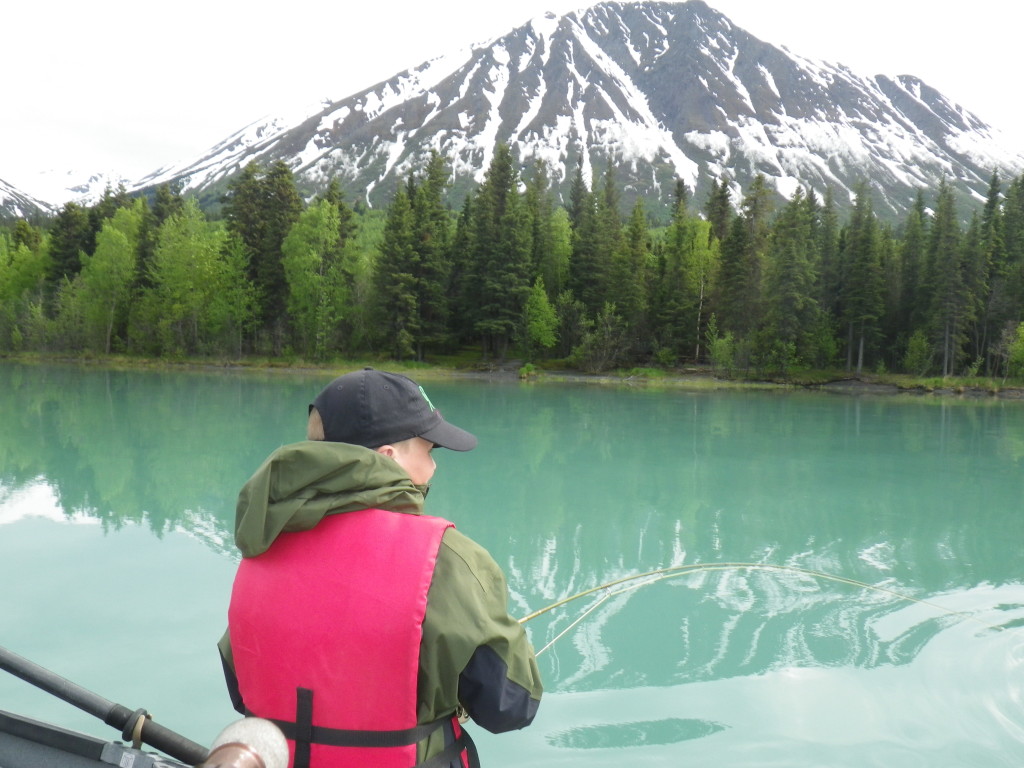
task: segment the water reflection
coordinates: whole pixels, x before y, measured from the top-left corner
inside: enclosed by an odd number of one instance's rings
[[[930,765],[1015,765],[1022,756],[1024,567],[1019,510],[1024,491],[1024,403],[972,403],[794,394],[702,394],[450,381],[427,386],[449,419],[479,434],[480,448],[467,454],[441,453],[427,511],[447,517],[490,550],[507,573],[516,614],[524,615],[565,597],[622,577],[684,564],[769,563],[804,571],[734,569],[694,572],[610,597],[574,627],[574,623],[601,594],[572,603],[528,624],[537,648],[556,640],[540,659],[549,693],[537,726],[488,750],[503,765],[544,764],[578,750],[587,765],[694,763],[746,765],[753,753],[766,765],[901,765],[910,753]],[[305,405],[324,383],[321,374],[307,377],[99,371],[69,367],[0,365],[0,521],[15,530],[29,515],[89,524],[105,533],[142,528],[155,541],[186,533],[225,561],[236,557],[230,541],[236,491],[272,449],[301,438]],[[220,634],[223,604],[204,606],[212,620],[178,631],[203,636],[203,648]],[[215,671],[188,684],[211,701],[224,697]],[[866,583],[881,590],[815,577],[808,569]],[[220,589],[226,593],[232,568],[212,565]],[[189,599],[200,600],[210,587],[198,584]],[[175,668],[176,685],[195,661]],[[21,606],[28,617],[39,601]],[[191,563],[171,564],[188,574]]]
[[[67,520],[95,519],[106,530],[116,530],[128,523],[143,524],[159,537],[170,530],[186,530],[207,540],[213,547],[228,553],[236,492],[264,456],[280,444],[301,438],[303,404],[313,384],[297,377],[268,377],[220,372],[215,374],[118,371],[65,366],[0,366],[0,501],[0,520],[9,519],[16,494],[22,514],[53,516],[56,509]]]

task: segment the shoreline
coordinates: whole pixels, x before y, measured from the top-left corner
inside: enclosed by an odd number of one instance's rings
[[[845,372],[821,372],[805,373],[806,378],[730,378],[716,376],[710,369],[696,368],[668,371],[646,369],[593,374],[571,369],[536,369],[524,376],[520,371],[524,361],[510,360],[468,367],[442,363],[424,363],[382,360],[333,361],[324,363],[277,360],[263,358],[241,361],[187,359],[183,360],[146,359],[114,356],[98,357],[33,355],[0,355],[0,361],[30,365],[63,365],[116,370],[187,370],[199,372],[235,372],[275,375],[336,375],[366,367],[390,370],[423,380],[456,379],[487,381],[521,382],[525,384],[576,384],[698,391],[744,390],[805,390],[852,396],[903,396],[977,401],[984,400],[1024,401],[1024,386],[1002,383],[996,380],[965,380],[870,374],[853,375]]]

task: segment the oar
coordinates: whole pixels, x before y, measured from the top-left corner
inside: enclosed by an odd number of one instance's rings
[[[108,700],[54,673],[7,649],[0,646],[0,668],[102,720],[106,724],[121,730],[123,740],[130,741],[139,740],[188,765],[197,765],[206,759],[208,752],[206,748],[168,729],[149,719],[145,710],[132,710]]]

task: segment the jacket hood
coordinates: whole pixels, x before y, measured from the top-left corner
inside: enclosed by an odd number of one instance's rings
[[[394,460],[365,448],[343,443],[320,441],[307,441],[280,447],[269,456],[241,489],[236,507],[235,542],[244,557],[254,557],[266,551],[280,533],[308,530],[316,526],[326,515],[372,508],[415,514],[421,514],[424,497],[423,488],[414,485],[408,475]]]

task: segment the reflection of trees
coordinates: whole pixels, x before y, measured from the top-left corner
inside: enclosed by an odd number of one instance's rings
[[[507,573],[517,615],[621,576],[681,563],[768,562],[821,570],[923,598],[975,586],[1020,583],[1022,568],[1017,511],[1024,493],[1024,405],[1004,402],[977,404],[927,399],[876,399],[798,394],[701,394],[563,386],[445,382],[426,386],[448,419],[479,434],[480,447],[469,453],[435,452],[439,467],[426,511],[451,517],[465,533],[487,546]],[[302,437],[305,406],[327,378],[215,373],[116,372],[71,367],[3,365],[0,375],[0,487],[17,488],[42,478],[55,489],[65,515],[81,509],[112,528],[134,520],[158,534],[179,526],[213,543],[230,541],[236,491],[272,449]],[[853,588],[774,573],[706,573],[643,588],[609,601],[555,647],[545,661],[558,683],[590,688],[622,682],[660,684],[730,674],[755,674],[784,664],[874,666],[911,660],[944,619],[934,615],[883,638],[874,630],[906,606],[897,600]],[[540,645],[586,608],[584,602],[533,623],[530,631]]]
[[[117,528],[128,521],[146,524],[157,536],[176,526],[199,532],[212,542],[225,534],[230,541],[237,490],[268,452],[279,445],[303,437],[305,404],[316,387],[298,379],[220,372],[213,374],[100,370],[70,366],[27,366],[0,365],[0,483],[17,488],[42,477],[54,490],[66,516],[81,511],[100,520],[105,527]]]
[[[1013,403],[976,404],[923,399],[866,399],[807,394],[702,394],[529,386],[468,390],[460,400],[460,419],[480,432],[481,447],[455,479],[439,473],[431,504],[450,504],[460,527],[488,546],[507,570],[516,610],[525,613],[561,597],[621,576],[684,562],[766,562],[798,565],[892,588],[918,598],[984,582],[995,584],[1020,581],[1021,564],[1016,517],[1024,486],[1020,452],[1005,451],[1024,436],[1024,409]],[[828,665],[873,665],[906,661],[930,637],[941,617],[884,642],[873,637],[873,621],[901,607],[900,601],[847,587],[806,583],[770,574],[710,574],[636,591],[609,602],[557,646],[558,679],[592,687],[611,685],[634,673],[637,683],[689,679],[732,669],[737,674],[758,673],[781,663]],[[540,645],[586,607],[580,602],[559,618],[539,620],[532,632]],[[643,657],[620,661],[645,636]],[[658,602],[654,594],[686,597]],[[590,669],[581,679],[570,670]]]

